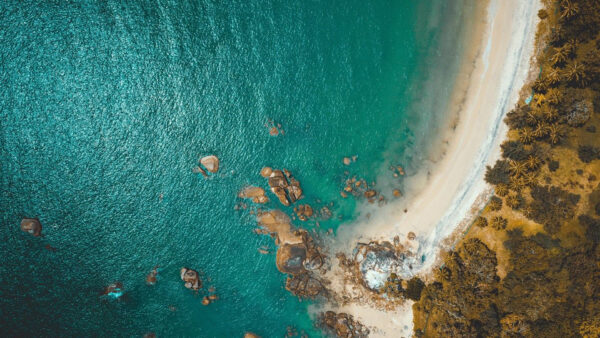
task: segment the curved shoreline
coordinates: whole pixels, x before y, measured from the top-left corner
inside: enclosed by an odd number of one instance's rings
[[[455,85],[455,90],[447,111],[458,110],[458,122],[449,128],[449,132],[440,143],[446,147],[439,161],[433,161],[423,176],[411,178],[411,191],[405,199],[377,210],[367,206],[364,213],[371,212],[374,216],[341,229],[335,248],[348,252],[360,241],[390,240],[397,235],[404,237],[411,231],[416,233],[419,240],[419,246],[410,265],[411,269],[405,275],[426,275],[437,261],[441,247],[454,244],[451,235],[469,224],[474,212],[482,207],[492,189],[483,180],[485,166],[493,162],[499,155],[499,146],[508,131],[502,120],[508,109],[518,102],[520,90],[529,75],[530,63],[534,53],[535,30],[538,20],[536,15],[541,6],[540,1],[490,0],[484,9],[486,22],[483,31],[473,38],[470,48],[474,48],[475,54],[469,54]],[[403,308],[392,313],[376,309],[372,306],[353,302],[336,310],[351,314],[365,325],[375,328],[372,333],[377,336],[388,336],[390,332],[406,334],[412,331],[412,310],[409,301]]]

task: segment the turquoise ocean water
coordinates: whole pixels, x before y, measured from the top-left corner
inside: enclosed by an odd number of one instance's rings
[[[416,171],[424,146],[433,137],[461,55],[460,46],[470,8],[458,0],[400,1],[269,1],[241,0],[219,1],[0,1],[0,336],[140,336],[149,331],[164,336],[241,337],[246,330],[268,337],[282,337],[288,325],[319,337],[306,310],[307,301],[301,302],[284,289],[285,277],[276,270],[274,255],[261,255],[256,249],[264,245],[274,248],[272,238],[252,233],[255,223],[247,210],[235,210],[237,192],[247,184],[267,185],[258,173],[263,165],[290,169],[303,185],[305,201],[316,206],[332,203],[333,219],[321,222],[321,229],[333,228],[352,217],[356,203],[339,195],[346,170],[375,181],[377,169],[394,162]],[[221,299],[207,307],[200,305],[207,288],[198,295],[184,288],[178,273],[182,265],[203,271],[205,286],[214,286]],[[201,155],[216,154],[221,160],[221,171],[208,179],[191,172]],[[18,229],[22,217],[40,217],[45,237],[33,238]],[[118,302],[98,296],[103,287],[115,281],[123,282],[126,293]],[[143,278],[156,265],[161,266],[157,285],[147,286]],[[279,122],[286,134],[270,137],[266,124]],[[349,168],[342,164],[343,156],[358,155],[358,161]],[[302,225],[312,229],[314,221]]]

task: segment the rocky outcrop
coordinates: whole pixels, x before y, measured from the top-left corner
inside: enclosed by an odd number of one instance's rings
[[[314,242],[313,238],[305,230],[299,230],[296,234],[302,237],[302,242],[292,245],[282,245],[277,252],[277,266],[280,271],[289,275],[286,281],[286,289],[294,294],[298,296],[311,298],[321,294],[326,294],[325,288],[319,277],[319,269],[324,265],[324,256]]]
[[[317,325],[337,337],[352,338],[361,338],[368,337],[370,330],[361,324],[358,320],[354,320],[353,316],[343,313],[336,313],[332,311],[328,311],[320,314],[317,320]]]
[[[291,275],[287,277],[286,284],[286,289],[295,295],[300,297],[313,298],[325,292],[325,289],[321,281],[312,274],[308,273],[303,273],[301,274]]]
[[[42,228],[41,222],[36,218],[23,218],[20,225],[21,230],[30,234],[36,237],[37,237],[41,236]]]
[[[287,169],[282,170],[272,170],[268,178],[268,183],[273,193],[277,196],[279,200],[284,206],[288,206],[293,203],[302,198],[302,190],[299,181],[297,181]],[[265,175],[269,171],[264,168],[261,171],[261,175]]]
[[[209,155],[209,156],[202,157],[200,160],[200,164],[205,167],[208,172],[212,173],[216,173],[219,169],[219,165],[220,161],[217,157],[213,155]]]
[[[269,167],[263,167],[260,172],[260,175],[265,178],[269,178],[272,173],[273,173],[273,169]]]
[[[276,263],[277,267],[282,273],[293,274],[300,274],[306,272],[304,268],[303,264],[306,259],[307,252],[304,243],[298,243],[292,244],[284,243],[278,248],[276,256]]]
[[[293,209],[296,214],[301,221],[305,221],[313,216],[314,212],[311,206],[307,204],[302,204],[304,205],[299,205]]]
[[[395,236],[393,244],[387,241],[375,241],[368,243],[358,243],[354,251],[352,259],[348,260],[344,260],[344,264],[354,269],[354,274],[359,277],[359,282],[369,290],[380,292],[381,291],[385,292],[386,283],[390,281],[390,276],[400,276],[406,279],[412,277],[413,264],[417,264],[418,260],[416,256],[419,244],[414,233],[410,232],[407,236],[407,240],[401,243],[399,236]]]
[[[194,270],[187,268],[183,267],[180,271],[180,275],[181,279],[185,282],[185,287],[189,289],[195,290],[199,290],[202,286],[202,284],[200,280],[198,272]]]
[[[325,289],[318,275],[320,269],[324,263],[324,256],[320,251],[314,240],[306,230],[293,230],[288,216],[284,213],[278,210],[260,212],[257,217],[259,224],[268,230],[270,234],[275,234],[276,244],[279,246],[276,255],[276,264],[279,271],[289,275],[286,284],[286,288],[294,294],[303,297],[313,297],[325,293]]]
[[[251,199],[254,203],[261,204],[267,203],[269,200],[267,196],[265,195],[265,191],[263,188],[251,186],[250,186],[243,188],[238,195],[238,197],[247,199]]]

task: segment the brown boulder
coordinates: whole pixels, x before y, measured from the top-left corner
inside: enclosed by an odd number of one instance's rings
[[[210,156],[201,157],[200,162],[206,169],[208,171],[212,173],[216,173],[218,171],[219,167],[219,160],[216,156],[212,155],[208,155]]]
[[[23,218],[20,225],[21,230],[30,234],[36,237],[37,237],[41,236],[42,228],[41,222],[36,218]]]
[[[367,190],[366,192],[365,190],[364,196],[367,198],[371,198],[375,196],[376,196],[377,192],[374,190]]]
[[[155,284],[157,280],[157,276],[158,272],[157,267],[156,267],[148,273],[146,277],[146,283],[149,285],[153,285]]]
[[[269,177],[268,183],[270,187],[280,187],[285,188],[288,184],[287,180],[284,175],[284,173],[280,170],[273,170],[273,171]]]
[[[299,185],[292,185],[288,186],[288,192],[292,203],[302,198],[302,194],[303,192]]]
[[[305,245],[302,243],[290,244],[286,243],[281,245],[277,251],[276,258],[276,264],[279,271],[283,273],[294,274],[298,274],[302,273],[306,271],[303,264],[306,258],[307,254]]]
[[[265,178],[267,178],[271,175],[273,171],[272,168],[268,167],[263,167],[260,172],[260,175]]]
[[[277,196],[279,200],[284,206],[288,206],[290,205],[290,201],[288,200],[286,192],[284,188],[277,186],[275,186],[271,188],[271,191]]]

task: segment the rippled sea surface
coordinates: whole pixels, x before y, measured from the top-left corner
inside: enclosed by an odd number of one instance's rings
[[[256,250],[263,245],[274,248],[272,238],[254,234],[255,221],[247,210],[236,210],[237,192],[248,183],[268,187],[259,172],[264,165],[288,169],[301,181],[307,203],[319,206],[332,204],[333,219],[320,222],[320,229],[326,230],[352,218],[356,202],[339,196],[346,170],[374,182],[378,169],[394,162],[410,169],[422,156],[418,150],[431,136],[434,124],[442,119],[435,103],[449,94],[457,62],[462,4],[456,1],[269,1],[241,0],[219,1],[4,1],[0,2],[0,327],[2,336],[140,336],[150,331],[162,336],[241,337],[248,330],[266,337],[282,337],[289,325],[318,337],[306,308],[309,302],[301,302],[284,290],[285,276],[276,271],[274,255],[263,255]],[[205,287],[198,295],[184,288],[178,272],[182,265],[202,271]],[[214,154],[221,159],[221,171],[207,179],[191,172],[201,155]],[[33,238],[18,229],[22,217],[38,217],[43,225],[44,238]],[[118,301],[99,297],[104,286],[116,281],[122,282],[127,293]],[[208,287],[214,286],[220,299],[209,306],[200,305]],[[156,286],[146,286],[144,277],[155,265],[161,266]],[[356,154],[359,160],[350,167],[343,166],[342,157]],[[270,125],[280,124],[284,134],[269,136]],[[315,229],[315,220],[301,225]],[[269,207],[279,207],[273,196]]]

